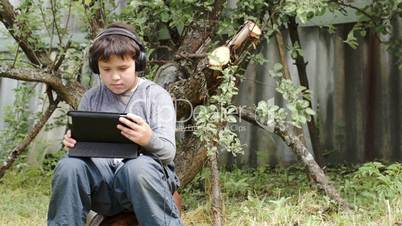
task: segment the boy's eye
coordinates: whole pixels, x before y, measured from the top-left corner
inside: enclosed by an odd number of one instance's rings
[[[119,70],[124,71],[128,69],[127,67],[123,67],[119,68]]]
[[[103,70],[107,72],[111,70],[108,68],[103,68]]]

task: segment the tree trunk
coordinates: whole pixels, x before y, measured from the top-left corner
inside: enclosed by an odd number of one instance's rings
[[[210,156],[211,172],[211,179],[212,195],[211,199],[212,203],[212,208],[213,220],[212,225],[215,226],[221,226],[222,224],[222,205],[220,184],[220,180],[219,175],[220,175],[218,166],[217,153],[215,153]]]
[[[85,225],[92,226],[137,226],[139,225],[136,217],[134,213],[132,212],[126,212],[118,214],[113,216],[105,217],[96,213],[92,211],[88,214],[87,219],[87,224]],[[181,202],[181,198],[178,192],[173,193],[173,199],[178,210],[179,210],[179,214],[181,215],[181,209],[182,207]]]
[[[319,164],[319,165],[323,166],[323,159],[320,141],[319,136],[319,131],[313,116],[313,118],[307,123],[310,136],[311,144],[312,142],[312,147],[315,158]],[[295,60],[300,82],[300,84],[310,90],[309,86],[306,68],[307,63],[304,61],[304,57],[298,54]],[[297,44],[301,47],[298,31],[297,30],[298,26],[296,22],[295,17],[291,17],[289,23],[288,22],[289,32],[290,38],[293,46]],[[312,108],[311,100],[307,100],[309,103],[309,107]]]

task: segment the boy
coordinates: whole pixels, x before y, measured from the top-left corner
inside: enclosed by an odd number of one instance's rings
[[[123,117],[119,119],[120,124],[116,126],[125,137],[140,145],[141,149],[137,159],[74,158],[67,156],[61,159],[55,169],[52,184],[52,194],[48,214],[48,225],[85,225],[86,216],[91,209],[106,216],[111,216],[123,211],[134,211],[140,225],[182,225],[179,218],[177,209],[172,199],[172,193],[178,188],[178,180],[174,171],[173,162],[175,154],[175,132],[176,116],[171,98],[168,92],[151,81],[138,77],[138,73],[144,70],[146,62],[145,48],[127,24],[115,23],[109,26],[96,37],[89,51],[89,63],[93,72],[100,75],[101,85],[90,89],[84,95],[79,105],[78,110],[108,112],[125,112],[130,120]],[[76,142],[68,131],[64,137],[63,143],[67,149],[74,147]]]

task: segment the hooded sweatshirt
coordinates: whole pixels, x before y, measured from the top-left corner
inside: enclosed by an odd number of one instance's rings
[[[114,94],[103,84],[92,88],[87,91],[82,98],[79,105],[78,110],[85,111],[110,112],[121,113],[131,113],[141,117],[148,123],[153,132],[152,136],[148,144],[140,148],[144,154],[151,154],[156,157],[165,164],[172,164],[176,152],[175,139],[176,115],[172,99],[169,93],[160,86],[153,82],[144,78],[140,78],[139,83],[136,89],[131,92],[123,94]]]

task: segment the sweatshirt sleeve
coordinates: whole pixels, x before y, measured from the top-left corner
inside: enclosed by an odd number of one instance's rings
[[[90,99],[86,96],[88,96],[86,92],[81,99],[79,104],[78,109],[80,111],[90,111],[90,104],[88,99]]]
[[[175,138],[176,120],[176,113],[174,108],[172,99],[169,93],[161,87],[155,89],[151,89],[150,96],[150,110],[149,125],[153,132],[152,136],[149,143],[144,146],[145,150],[146,151],[153,154],[159,158],[163,163],[168,163],[172,162],[175,156],[176,152]]]
[[[93,87],[91,88],[85,92],[80,101],[78,108],[79,111],[94,111],[91,106],[91,98],[92,100],[95,94],[96,96],[96,92],[100,90],[99,89],[98,87]]]

